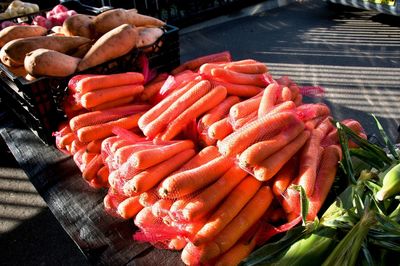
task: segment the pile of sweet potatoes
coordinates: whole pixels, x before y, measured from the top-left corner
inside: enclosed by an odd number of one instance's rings
[[[24,76],[28,79],[44,76],[59,77],[67,77],[77,72],[81,72],[124,55],[137,48],[148,46],[154,43],[163,35],[165,23],[158,19],[138,13],[136,9],[128,10],[118,8],[109,10],[96,16],[91,16],[83,14],[76,14],[67,18],[61,26],[53,28],[51,33],[44,27],[36,25],[13,25],[0,31],[0,61],[18,76]]]

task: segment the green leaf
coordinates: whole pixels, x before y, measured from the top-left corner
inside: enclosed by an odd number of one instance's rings
[[[342,149],[343,157],[341,163],[345,172],[349,178],[349,180],[352,184],[356,184],[357,180],[355,179],[354,170],[350,154],[348,147],[348,140],[346,135],[343,129],[343,125],[341,124],[342,123],[336,122],[335,126],[337,127],[338,131],[339,141]]]
[[[302,225],[305,226],[308,213],[309,205],[309,201],[307,196],[303,187],[299,185],[291,185],[291,189],[292,188],[299,192],[300,196],[301,215],[302,219]]]
[[[398,161],[400,158],[396,151],[396,148],[387,135],[385,131],[379,121],[373,113],[372,115],[376,122],[376,124],[379,130],[380,134],[384,141],[386,146],[390,152],[393,155],[394,159],[395,157]]]

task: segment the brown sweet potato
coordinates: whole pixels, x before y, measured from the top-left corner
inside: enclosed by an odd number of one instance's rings
[[[82,71],[126,54],[133,49],[136,45],[138,34],[137,30],[129,24],[124,24],[108,32],[96,41],[81,61],[78,66],[78,71]]]
[[[47,29],[45,27],[37,26],[36,26],[15,25],[7,27],[0,31],[0,47],[2,47],[7,43],[11,41],[16,39],[29,37],[46,35],[45,34],[47,33]]]
[[[144,26],[161,27],[165,25],[165,22],[153,17],[144,15],[138,14],[136,9],[127,10],[119,8],[120,9],[115,9],[107,11],[95,17],[93,21],[94,29],[99,36],[123,24],[130,24],[133,26]]]
[[[58,77],[66,77],[72,75],[76,70],[80,59],[75,57],[70,56],[57,51],[46,49],[40,48],[26,54],[24,62],[24,66],[27,72],[31,75],[35,77],[43,76]]]
[[[137,47],[139,48],[154,44],[163,34],[165,32],[161,29],[156,27],[137,27],[138,33]]]
[[[89,38],[74,36],[76,37],[58,36],[40,36],[38,37],[31,37],[20,39],[14,40],[8,43],[2,47],[0,54],[2,63],[8,66],[19,66],[24,64],[24,59],[26,54],[34,50],[41,48],[53,50],[63,53],[67,54],[71,51],[73,51],[80,46],[86,43],[92,42]]]
[[[63,31],[66,36],[80,36],[85,37],[91,39],[94,37],[93,21],[94,17],[92,16],[87,15],[83,14],[76,14],[66,19],[63,24]]]

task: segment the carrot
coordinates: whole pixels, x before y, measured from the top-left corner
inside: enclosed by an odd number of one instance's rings
[[[313,118],[306,121],[305,120],[305,125],[306,129],[311,131],[316,128],[317,128],[319,124],[327,118],[327,116],[320,116]]]
[[[271,108],[277,104],[278,96],[278,92],[280,89],[280,85],[276,83],[270,83],[266,88],[263,93],[258,109],[258,117],[261,117],[268,113],[268,112]]]
[[[246,98],[255,96],[256,95],[263,91],[263,88],[258,86],[246,85],[236,84],[222,81],[218,80],[212,80],[212,84],[216,86],[217,85],[221,85],[227,88],[227,92],[229,96],[230,95],[241,97],[246,97]]]
[[[303,104],[297,107],[297,111],[300,117],[302,117],[302,120],[306,121],[309,120],[319,117],[325,117],[330,115],[330,111],[329,107],[324,104],[318,103],[316,104]]]
[[[264,160],[273,154],[279,151],[287,145],[301,133],[304,129],[304,123],[297,121],[283,128],[281,132],[271,138],[267,140],[258,142],[252,145],[242,152],[239,157],[239,163],[242,167],[246,167],[258,165]]]
[[[82,95],[80,99],[80,102],[82,106],[88,109],[102,104],[122,98],[129,97],[139,94],[145,89],[142,85],[138,85],[132,84],[134,85],[126,85],[115,87],[100,89],[93,91],[88,92]]]
[[[175,250],[182,250],[184,248],[188,241],[184,238],[182,237],[177,236],[179,237],[170,240],[168,244],[168,249]]]
[[[212,139],[221,140],[233,132],[233,129],[228,117],[225,118],[214,123],[208,128],[207,132],[208,136]]]
[[[202,114],[216,106],[224,100],[226,96],[226,88],[222,86],[217,86],[184,111],[168,124],[166,128],[164,133],[162,134],[161,139],[165,141],[173,139],[177,135],[182,131],[182,130],[188,123]]]
[[[215,68],[211,70],[211,72],[212,76],[220,79],[226,82],[227,82],[244,85],[260,86],[261,87],[268,85],[268,84],[266,80],[263,75],[264,74],[245,74],[233,71],[226,69]]]
[[[336,145],[332,145],[325,148],[321,156],[321,160],[319,164],[318,172],[313,193],[310,198],[310,203],[309,214],[307,218],[309,220],[314,220],[314,219],[325,200],[332,186],[337,170],[338,166],[341,156],[341,152],[340,148]]]
[[[171,72],[174,75],[178,73],[188,69],[191,70],[196,70],[202,65],[206,63],[217,62],[229,62],[231,61],[231,57],[230,52],[226,51],[222,52],[208,55],[199,57],[188,61],[182,64]]]
[[[168,215],[169,210],[173,202],[172,200],[168,199],[160,199],[157,201],[151,206],[152,214],[157,217],[163,217],[167,215]]]
[[[285,101],[283,102],[278,104],[273,107],[272,108],[272,109],[267,111],[267,113],[276,113],[286,111],[296,110],[296,106],[294,102],[292,101]]]
[[[150,228],[155,226],[159,221],[158,222],[158,217],[156,217],[152,214],[151,207],[144,207],[137,213],[135,218],[134,219],[134,223],[137,227],[142,228],[150,227]]]
[[[117,208],[117,213],[124,219],[129,219],[135,216],[139,211],[143,209],[143,205],[142,207],[139,203],[139,196],[133,196],[135,197],[130,197],[126,199],[119,204]]]
[[[199,121],[199,127],[201,132],[203,128],[207,128],[213,124],[214,123],[222,119],[225,115],[229,113],[230,108],[235,104],[240,102],[240,98],[236,96],[229,96],[219,104],[215,107],[208,111]]]
[[[158,93],[165,82],[165,79],[160,81],[150,83],[144,86],[144,90],[141,95],[140,98],[142,101],[147,101],[151,99],[152,97]]]
[[[198,195],[188,201],[184,208],[182,212],[184,218],[191,221],[203,217],[217,206],[235,187],[240,181],[244,179],[247,173],[238,166],[234,166],[230,169],[221,177],[214,183],[208,187]]]
[[[253,121],[257,119],[258,112],[257,111],[253,111],[252,113],[244,117],[240,118],[236,120],[231,121],[231,122],[233,126],[234,130],[236,130]]]
[[[280,102],[290,101],[294,99],[292,96],[292,91],[287,87],[283,87],[281,91],[281,95],[279,97]]]
[[[192,242],[197,246],[210,241],[214,239],[237,215],[256,193],[260,187],[262,183],[250,176],[249,176],[244,179],[227,195],[226,199],[222,202],[218,208],[211,216],[206,223],[199,231],[195,236]]]
[[[213,63],[206,63],[200,66],[198,72],[203,75],[206,75],[206,77],[211,77],[211,73],[212,69],[219,68],[223,68],[225,64],[220,62],[217,62]]]
[[[182,220],[182,214],[181,212],[187,201],[189,197],[184,197],[180,199],[176,199],[172,205],[171,206],[169,212],[169,217],[174,221],[178,221]]]
[[[127,146],[132,145],[132,143],[131,141],[119,138],[119,140],[115,141],[111,146],[110,150],[113,155],[120,149]]]
[[[132,154],[139,151],[147,150],[155,148],[160,147],[160,145],[149,144],[143,143],[138,143],[136,144],[129,144],[125,146],[118,148],[113,157],[115,165],[120,166],[124,163],[128,161]]]
[[[136,169],[145,169],[160,163],[166,160],[177,153],[187,149],[194,149],[194,143],[189,140],[182,140],[162,147],[146,150],[135,152],[132,156],[132,162]]]
[[[141,130],[145,130],[143,129],[150,123],[157,118],[170,106],[179,98],[191,88],[196,84],[199,82],[197,81],[191,81],[183,87],[174,91],[169,95],[157,104],[154,106],[143,115],[139,121],[139,126]]]
[[[103,166],[97,173],[96,177],[94,178],[98,181],[96,182],[100,184],[104,187],[106,187],[108,186],[108,182],[109,170],[107,166]]]
[[[244,62],[239,64],[234,62],[232,63],[226,65],[228,66],[225,66],[225,69],[231,70],[237,72],[247,74],[262,74],[268,72],[268,69],[266,65],[262,63],[257,62],[247,63]]]
[[[211,87],[210,82],[203,80],[198,83],[192,87],[174,102],[161,114],[154,120],[150,123],[143,129],[142,129],[144,134],[149,137],[154,137],[164,129],[164,128],[169,122],[174,120],[181,113],[192,105],[202,97],[209,91]]]
[[[172,175],[168,177],[160,184],[159,193],[163,198],[180,198],[184,196],[194,192],[204,187],[213,182],[226,172],[233,164],[233,160],[221,156],[199,167],[189,170],[182,172],[177,173]]]
[[[86,180],[88,181],[94,179],[96,176],[98,171],[104,166],[102,158],[100,154],[97,154],[87,165],[85,169],[82,174],[82,177]]]
[[[283,196],[282,195],[286,190],[292,181],[294,179],[297,172],[298,166],[298,160],[296,157],[292,157],[279,171],[275,176],[274,179],[273,183],[272,190],[275,196],[279,197]]]
[[[299,106],[303,104],[303,97],[300,93],[296,95],[293,99],[293,102],[297,105],[295,106]]]
[[[200,166],[220,156],[217,147],[213,146],[208,146],[204,148],[193,157],[186,163],[181,167],[179,169],[177,172],[181,172],[199,167]]]
[[[86,144],[81,142],[77,139],[75,139],[71,142],[70,146],[71,144],[71,154],[74,154],[81,149],[86,147],[87,146]],[[100,153],[99,151],[98,153]]]
[[[317,173],[317,168],[321,157],[320,150],[322,137],[322,133],[317,128],[311,132],[311,136],[305,145],[300,155],[299,172],[296,182],[299,185],[303,187],[307,196],[311,196],[313,192]]]
[[[269,180],[271,178],[277,173],[290,158],[294,156],[296,152],[300,150],[311,134],[307,131],[304,131],[301,133],[287,145],[279,151],[270,156],[261,163],[258,166],[254,167],[254,175],[258,180],[263,181]]]
[[[124,191],[127,196],[133,191],[136,193],[140,193],[148,190],[153,187],[163,179],[177,169],[195,155],[195,151],[192,149],[186,149],[172,156],[168,159],[151,167],[150,167],[136,175],[124,185]]]
[[[96,153],[92,153],[84,152],[82,155],[82,164],[86,167],[97,155]]]
[[[101,144],[101,150],[103,157],[104,160],[111,152],[111,148],[114,143],[120,141],[121,139],[120,137],[116,136],[111,136],[113,137],[109,137],[105,138]]]
[[[121,118],[117,120],[108,122],[101,124],[83,127],[77,130],[77,134],[78,138],[81,142],[89,142],[95,140],[104,138],[109,136],[113,134],[112,131],[113,127],[121,127],[126,129],[130,129],[136,127],[139,119],[142,113],[138,113],[133,115]]]
[[[86,151],[89,152],[96,153],[100,153],[101,151],[101,149],[102,143],[104,139],[97,139],[99,140],[95,140],[88,143],[86,147]]]
[[[257,244],[258,234],[261,233],[261,228],[249,238],[244,238],[239,240],[236,244],[217,259],[215,263],[215,266],[224,266],[239,265],[239,263],[249,255],[255,248]]]
[[[157,191],[154,189],[148,191],[141,193],[140,192],[139,203],[144,207],[151,207],[156,201],[157,203],[158,198]]]
[[[217,140],[212,138],[208,136],[208,131],[206,130],[202,131],[204,132],[200,132],[200,134],[198,136],[198,140],[197,140],[200,147],[203,147],[212,146],[216,145],[217,141]]]
[[[194,251],[198,251],[200,262],[204,263],[216,257],[230,249],[252,226],[256,224],[271,204],[273,197],[271,190],[268,186],[262,186],[241,211],[237,215],[214,239],[209,242],[197,247]]]
[[[108,109],[126,105],[132,102],[135,97],[133,96],[129,96],[121,98],[112,101],[108,101],[102,104],[94,106],[95,107],[90,108],[91,111],[95,111],[106,110]]]
[[[264,94],[260,93],[255,96],[251,98],[236,104],[232,106],[229,112],[229,116],[233,119],[238,120],[236,119],[242,118],[252,113],[257,110],[258,110],[262,97],[260,97]]]
[[[79,93],[84,94],[88,92],[100,89],[115,87],[133,84],[143,84],[144,80],[144,77],[142,73],[134,72],[128,72],[124,73],[113,74],[101,75],[95,75],[86,77],[78,81],[75,90]]]
[[[76,136],[73,132],[69,132],[71,133],[68,133],[60,138],[58,146],[62,149],[65,148],[66,145],[70,145],[76,137]]]
[[[220,153],[226,156],[231,156],[240,153],[252,144],[258,141],[261,141],[269,138],[276,134],[278,130],[281,130],[285,125],[290,124],[297,120],[296,115],[292,112],[279,112],[281,113],[267,115],[252,122],[244,126],[228,136],[218,143],[217,147],[218,146]]]
[[[99,124],[107,122],[121,118],[135,113],[140,112],[146,111],[149,107],[149,105],[135,104],[125,106],[99,111],[95,111],[82,114],[75,117],[70,120],[69,125],[74,132],[83,127]]]

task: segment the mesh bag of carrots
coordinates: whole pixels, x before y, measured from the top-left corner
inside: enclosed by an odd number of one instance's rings
[[[314,220],[332,185],[341,155],[337,130],[331,123],[331,112],[328,106],[322,103],[303,103],[303,96],[323,95],[323,89],[319,87],[301,87],[287,77],[273,79],[264,63],[249,59],[233,61],[229,52],[223,52],[188,61],[169,73],[161,73],[151,80],[144,79],[140,73],[127,73],[116,75],[110,84],[105,76],[86,76],[74,81],[71,89],[72,99],[80,112],[71,115],[68,125],[58,132],[58,148],[72,153],[85,178],[92,186],[109,187],[104,200],[105,209],[112,215],[125,219],[133,219],[139,230],[134,236],[136,240],[149,242],[161,248],[181,250],[183,263],[190,265],[208,264],[223,265],[236,265],[259,245],[276,235],[297,225],[303,219]],[[352,119],[341,121],[362,137],[366,137],[360,123]],[[303,194],[309,199],[309,211],[304,215],[300,202]],[[113,85],[116,93],[106,92],[105,84]],[[118,101],[117,95],[124,95],[127,100]],[[84,135],[85,127],[92,133]],[[128,86],[124,80],[129,80]]]

